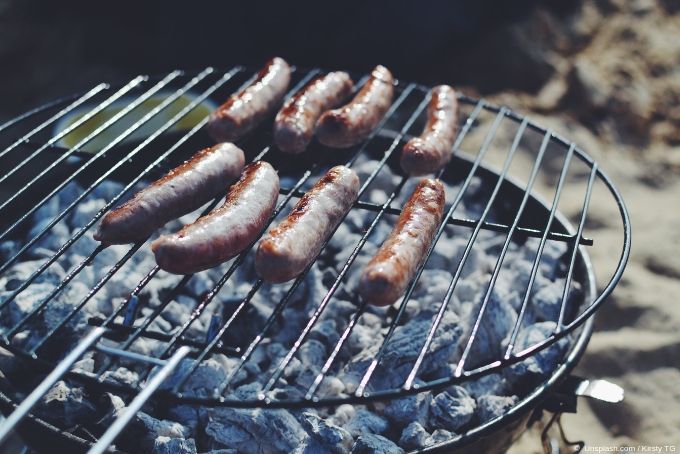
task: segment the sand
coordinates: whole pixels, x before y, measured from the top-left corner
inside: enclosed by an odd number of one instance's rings
[[[580,399],[578,414],[564,416],[563,423],[568,438],[586,441],[588,446],[649,446],[680,445],[680,307],[677,296],[680,289],[680,177],[680,1],[587,1],[568,13],[538,9],[528,20],[510,27],[510,34],[536,43],[537,52],[556,69],[537,93],[506,93],[491,99],[519,109],[573,140],[596,158],[618,186],[627,204],[633,227],[633,251],[623,279],[597,315],[595,333],[576,373],[585,377],[607,379],[625,388],[625,401],[614,405]],[[596,247],[589,249],[596,270],[610,270],[616,263],[621,242],[620,222],[609,201],[594,202],[591,212],[595,217],[586,234],[596,239]],[[531,430],[510,450],[512,454],[541,452],[538,430]],[[581,207],[575,205],[561,208],[572,218]]]

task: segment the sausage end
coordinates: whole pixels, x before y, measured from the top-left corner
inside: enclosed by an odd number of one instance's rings
[[[346,116],[342,111],[337,109],[326,112],[322,115],[318,121],[316,134],[319,142],[329,147],[336,148],[348,148],[361,142],[365,138],[361,135],[353,135],[350,130],[351,126]]]
[[[278,122],[275,124],[274,139],[277,146],[282,152],[293,154],[298,154],[303,152],[306,148],[311,138],[312,137],[306,137],[305,133],[294,126],[285,122]]]
[[[395,285],[390,277],[379,269],[373,268],[369,265],[362,275],[359,285],[359,293],[365,301],[373,305],[380,306],[387,306],[392,304],[398,299],[402,292],[400,287]]]
[[[436,152],[433,152],[427,149],[427,144],[420,138],[413,138],[404,146],[401,157],[400,162],[402,169],[408,174],[412,176],[421,176],[438,171],[445,163],[440,161]]]
[[[282,251],[277,247],[276,242],[268,238],[266,238],[260,242],[257,250],[255,260],[255,270],[260,277],[267,282],[277,284],[289,281],[297,276],[301,271],[291,264]]]
[[[206,127],[207,131],[211,138],[217,142],[231,142],[238,139],[242,134],[239,130],[239,124],[225,111],[219,110],[212,113]]]

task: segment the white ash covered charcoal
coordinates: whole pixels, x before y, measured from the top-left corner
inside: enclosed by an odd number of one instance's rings
[[[163,436],[159,436],[154,442],[152,454],[196,454],[197,452],[195,441],[193,439],[173,438]]]
[[[422,448],[426,446],[430,435],[419,422],[412,422],[406,427],[405,427],[400,436],[399,441],[399,445],[405,449],[412,450]]]
[[[95,187],[92,193],[89,197],[96,199],[101,198],[109,202],[115,197],[124,189],[125,185],[119,182],[112,180],[106,180],[101,183]],[[136,191],[142,188],[145,185],[142,183],[137,183],[137,185],[135,186],[128,192],[127,197],[129,197]]]
[[[40,301],[48,297],[54,288],[54,285],[47,283],[38,283],[32,285],[23,292],[18,294],[12,301],[3,308],[3,315],[0,319],[0,323],[7,327],[12,327],[18,323],[40,303]],[[12,292],[7,291],[0,294],[0,300],[4,301]]]
[[[183,304],[177,301],[171,301],[166,306],[160,315],[164,319],[173,325],[181,325],[189,318],[192,307],[188,304]],[[184,300],[185,298],[195,304],[195,299],[180,294],[176,300]]]
[[[36,247],[26,251],[23,259],[28,260],[39,260],[46,261],[47,259],[51,259],[54,254],[54,251],[41,247]],[[68,267],[69,263],[73,263],[73,259],[70,257],[63,257],[54,262],[61,265],[65,269]]]
[[[554,344],[522,361],[504,369],[503,374],[510,384],[522,388],[530,387],[539,382],[555,369],[558,364],[563,358],[569,344],[568,338],[562,338]],[[515,351],[520,351],[544,340],[554,332],[556,325],[554,322],[542,322],[531,325],[519,332]]]
[[[477,398],[477,416],[481,422],[486,422],[497,417],[504,415],[510,408],[516,404],[518,400],[517,396],[504,396],[484,395]]]
[[[26,290],[18,294],[3,310],[7,317],[1,317],[6,328],[12,328],[31,313],[44,301],[50,298],[47,305],[39,312],[33,315],[31,319],[24,323],[25,329],[12,338],[12,344],[23,349],[29,349],[37,345],[53,327],[62,322],[73,310],[79,303],[82,298],[89,290],[84,284],[76,281],[71,283],[62,291],[51,298],[54,287],[50,284],[37,284],[29,286]],[[68,350],[79,341],[79,335],[87,326],[86,322],[87,314],[83,311],[77,311],[66,324],[64,328],[56,340],[62,348]]]
[[[429,312],[424,312],[395,331],[393,336],[387,345],[380,367],[376,369],[374,375],[369,382],[369,389],[373,388],[382,389],[396,387],[403,385],[426,339],[428,331],[432,323],[433,313]],[[421,376],[437,369],[452,360],[457,351],[457,345],[462,333],[459,318],[452,312],[448,311],[444,315],[420,369]],[[346,367],[341,377],[351,391],[350,384],[357,385],[379,348],[379,344],[374,343],[354,357]]]
[[[369,187],[369,190],[381,190],[389,193],[394,189],[399,182],[400,178],[389,166],[384,166],[372,181]],[[371,159],[364,160],[360,157],[353,168],[362,182],[367,181],[370,176],[379,166],[379,161]]]
[[[517,313],[512,307],[510,303],[503,299],[498,299],[493,293],[487,304],[485,311],[468,357],[466,363],[466,368],[471,369],[477,366],[485,364],[496,359],[499,359],[504,352],[504,339],[511,333],[517,319]],[[476,301],[468,319],[466,325],[471,326],[475,321],[479,311],[480,301]],[[468,341],[469,333],[463,336],[463,343]]]
[[[540,266],[541,268],[541,274],[552,279],[557,275],[565,272],[568,261],[565,255],[567,252],[567,246],[565,243],[552,240],[548,240],[545,244],[541,258]],[[536,238],[531,238],[526,241],[524,247],[524,257],[531,262],[535,259],[540,240]]]
[[[384,418],[366,409],[361,408],[355,412],[354,416],[349,420],[345,427],[355,438],[362,435],[381,434],[385,433],[389,427],[388,421]]]
[[[200,298],[212,289],[213,289],[216,283],[219,278],[211,275],[212,274],[208,272],[195,273],[184,288],[187,293],[196,299]],[[162,274],[166,274],[173,277],[175,280],[178,276],[174,274],[168,273],[161,271]],[[229,294],[229,288],[225,289],[225,294]]]
[[[184,439],[189,436],[190,432],[188,428],[177,422],[163,419],[158,419],[144,412],[138,412],[125,430],[117,440],[117,444],[121,449],[142,452],[152,452],[156,443],[159,438],[165,438]]]
[[[106,371],[101,375],[104,379],[113,381],[113,382],[118,384],[131,386],[137,384],[140,377],[138,373],[121,366],[113,370]]]
[[[510,386],[506,379],[499,373],[493,374],[485,375],[475,380],[463,382],[460,386],[464,388],[473,398],[478,399],[485,395],[506,395],[510,388]]]
[[[63,424],[68,427],[72,427],[79,424],[85,424],[91,421],[97,413],[97,407],[91,400],[84,388],[73,385],[63,380],[60,380],[52,386],[48,392],[42,397],[35,409],[37,415],[53,423]]]
[[[0,259],[3,263],[16,255],[21,248],[22,244],[21,242],[13,240],[7,240],[0,243]]]
[[[34,212],[33,217],[34,224],[46,218],[52,218],[59,214],[65,209],[84,192],[84,188],[74,181],[71,181],[62,188],[56,195],[52,197],[42,205]],[[99,198],[91,193],[88,197],[93,198]]]
[[[553,321],[558,320],[562,304],[564,287],[566,283],[565,279],[557,279],[550,281],[543,277],[539,277],[536,281],[534,285],[528,307],[532,314],[532,319],[539,321]],[[572,281],[567,298],[566,307],[574,307],[574,303],[583,296],[580,283]],[[567,311],[564,316],[569,317],[569,312]]]
[[[353,446],[351,452],[353,454],[397,454],[405,452],[393,442],[385,437],[378,435],[367,434],[359,437]]]
[[[367,353],[375,349],[375,344],[383,341],[383,335],[376,330],[361,323],[362,316],[359,323],[356,324],[347,342],[347,347],[352,354],[360,354],[363,350]]]
[[[88,198],[75,206],[68,219],[68,223],[72,230],[80,229],[92,220],[99,211],[103,209],[107,202],[107,200],[103,198]]]
[[[432,432],[430,437],[426,441],[426,446],[434,445],[435,444],[445,442],[451,440],[456,433],[449,431],[445,429],[437,429]]]
[[[44,329],[46,331],[60,323],[76,309],[76,307],[88,292],[89,288],[84,284],[80,282],[71,282],[64,290],[51,300],[40,314],[40,318]],[[67,324],[71,331],[81,331],[85,328],[87,314],[82,311],[77,311]],[[96,294],[91,300],[95,305],[99,298]]]
[[[422,425],[426,425],[428,421],[430,409],[432,402],[432,394],[428,392],[426,393],[421,393],[394,400],[386,404],[384,412],[386,417],[393,423],[400,427],[408,425],[414,422],[418,423]]]
[[[35,247],[41,247],[53,251],[57,250],[66,242],[70,239],[71,234],[67,224],[63,219],[48,229],[50,230],[34,243]],[[35,237],[52,222],[52,218],[43,218],[30,229],[27,236],[27,240],[31,240]]]
[[[7,271],[0,276],[0,287],[6,292],[14,291],[35,272],[44,262],[44,260],[30,260],[18,262]],[[62,265],[58,263],[53,263],[41,274],[35,278],[32,285],[39,284],[49,284],[55,287],[65,277],[66,273]]]
[[[297,353],[298,357],[303,364],[321,367],[324,363],[328,354],[326,346],[322,342],[312,339],[310,339],[301,346]]]
[[[238,452],[292,452],[308,443],[315,443],[314,439],[310,437],[297,419],[288,410],[235,409],[229,408],[217,408],[209,412],[205,428],[206,444],[210,449],[229,448],[236,448]]]
[[[317,340],[324,344],[328,348],[332,348],[340,339],[339,329],[339,324],[332,319],[325,319],[316,324],[310,332],[309,336],[310,340]]]
[[[198,366],[194,372],[186,381],[181,390],[184,395],[191,397],[213,397],[217,390],[225,381],[228,373],[235,367],[236,359],[219,354],[214,354]],[[201,416],[205,412],[201,406],[179,404],[170,406],[168,410],[168,416],[186,426],[190,431],[192,436],[197,438],[201,429]],[[172,390],[188,370],[192,363],[192,359],[184,359],[170,377],[160,386],[162,390]],[[241,370],[231,382],[237,386],[249,377],[245,370]]]
[[[425,269],[422,273],[414,290],[412,298],[416,299],[419,301],[422,308],[438,308],[444,300],[453,277],[451,273],[442,269]]]
[[[213,397],[220,386],[226,379],[228,373],[234,367],[236,360],[232,358],[228,358],[222,355],[215,355],[215,358],[210,358],[200,363],[183,385],[182,389],[182,393],[187,396],[194,397]],[[174,388],[189,370],[193,364],[193,360],[189,359],[184,359],[168,378],[161,384],[161,389],[170,390]]]
[[[95,423],[97,427],[105,431],[123,413],[126,407],[125,401],[120,397],[114,394],[108,393],[104,393],[97,401],[98,406],[102,409],[103,416]]]
[[[453,432],[457,432],[468,423],[471,421],[475,413],[476,404],[474,399],[461,386],[454,386],[445,391],[438,394],[434,397],[430,407],[430,417],[429,426],[431,429],[442,428]]]
[[[311,412],[303,412],[299,418],[302,426],[312,440],[308,445],[311,451],[338,453],[347,452],[351,447],[353,443],[352,435],[345,429],[326,420]],[[314,446],[315,441],[318,445]]]

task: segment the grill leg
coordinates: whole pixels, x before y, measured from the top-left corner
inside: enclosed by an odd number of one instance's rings
[[[550,419],[541,432],[541,440],[543,448],[545,454],[560,454],[560,445],[562,444],[571,449],[567,452],[574,453],[580,453],[585,446],[585,442],[581,440],[577,441],[571,441],[567,438],[561,423],[561,417],[562,413],[553,413]],[[558,440],[550,436],[548,432],[555,423],[557,425],[560,435],[561,440]]]

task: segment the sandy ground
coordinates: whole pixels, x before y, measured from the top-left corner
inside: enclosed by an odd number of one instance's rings
[[[680,1],[585,1],[580,8],[567,14],[539,11],[526,21],[513,27],[512,32],[526,40],[536,40],[539,53],[554,66],[555,72],[536,95],[507,94],[497,98],[501,103],[521,107],[576,142],[596,158],[618,186],[627,204],[633,227],[633,248],[631,258],[622,281],[597,316],[595,333],[576,373],[591,378],[605,378],[625,388],[625,401],[614,405],[580,399],[578,415],[565,415],[563,422],[568,438],[585,440],[588,446],[680,446],[680,308],[677,297],[680,287],[680,234],[677,229],[680,213]],[[611,270],[617,259],[621,241],[620,222],[609,201],[595,202],[590,211],[598,219],[590,224],[587,234],[595,238],[597,244],[590,251],[596,271]],[[511,453],[541,452],[537,430],[524,436]],[[567,215],[575,215],[580,206],[563,208]]]

